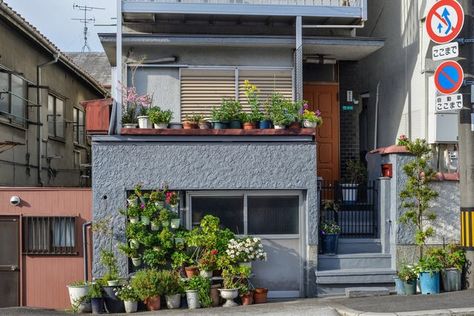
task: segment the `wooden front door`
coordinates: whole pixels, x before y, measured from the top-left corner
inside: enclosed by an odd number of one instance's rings
[[[336,181],[340,180],[340,113],[338,101],[338,94],[339,86],[336,84],[304,84],[304,100],[308,101],[311,110],[315,111],[320,110],[323,120],[323,125],[317,129],[317,175],[326,181]]]

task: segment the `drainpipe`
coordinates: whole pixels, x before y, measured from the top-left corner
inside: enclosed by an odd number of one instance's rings
[[[87,242],[87,227],[90,227],[92,224],[92,222],[90,221],[85,223],[82,226],[82,239],[83,247],[84,267],[84,281],[88,281],[88,261]]]
[[[375,112],[375,118],[374,137],[374,150],[377,149],[378,143],[378,121],[379,103],[379,98],[380,80],[377,84],[376,93]]]
[[[36,95],[37,115],[36,121],[37,127],[37,159],[38,169],[37,180],[39,186],[44,186],[41,174],[42,170],[42,133],[41,114],[41,110],[42,106],[40,106],[41,102],[41,68],[45,67],[58,62],[60,54],[56,54],[58,55],[54,55],[54,60],[37,65],[36,73],[37,79],[36,85],[37,91]]]

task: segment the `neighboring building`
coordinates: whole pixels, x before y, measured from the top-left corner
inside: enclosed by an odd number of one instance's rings
[[[108,93],[94,78],[75,64],[33,26],[0,0],[0,145],[9,145],[8,149],[0,153],[0,186],[82,186],[90,184],[90,171],[87,167],[90,163],[90,148],[84,130],[84,110],[79,102],[86,100],[103,98]]]
[[[111,66],[106,54],[102,52],[67,52],[66,54],[75,64],[88,73],[105,88],[110,92],[111,84]]]

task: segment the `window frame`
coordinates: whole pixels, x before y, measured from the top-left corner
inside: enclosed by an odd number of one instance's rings
[[[28,109],[29,91],[28,87],[29,83],[26,79],[21,76],[15,74],[8,71],[3,70],[0,67],[0,73],[6,75],[7,79],[8,91],[1,94],[7,94],[7,101],[8,110],[5,112],[0,112],[0,117],[4,118],[0,122],[4,122],[9,124],[23,128],[27,128],[26,127],[28,120]],[[13,77],[14,77],[22,81],[23,96],[16,98],[19,98],[23,104],[23,115],[24,116],[20,117],[12,113],[13,99],[13,90],[12,92],[13,84]]]
[[[50,138],[57,139],[63,141],[65,140],[66,134],[66,122],[65,118],[66,114],[66,103],[65,98],[62,98],[55,94],[51,91],[48,91],[48,96],[47,94],[48,100],[47,99],[48,109],[47,117],[48,127],[48,137]],[[57,107],[57,100],[61,100],[63,104],[63,111],[62,115],[63,119],[62,124],[63,133],[62,136],[58,136],[57,129],[58,131],[58,123],[62,122],[58,120]],[[51,96],[54,100],[53,107],[53,114],[49,114],[49,99]],[[53,126],[53,132],[51,135],[50,131],[49,124],[51,118],[51,116],[54,123]]]
[[[75,145],[82,146],[86,146],[86,142],[85,123],[85,111],[82,109],[74,105],[73,110],[73,142]],[[83,136],[81,139],[79,129],[81,126],[84,128],[83,131]],[[80,113],[82,113],[82,125],[81,125],[79,121]],[[76,117],[74,120],[74,115],[76,115]]]
[[[244,200],[243,203],[243,220],[244,234],[239,236],[244,236],[248,235],[248,197],[251,196],[258,196],[256,197],[265,196],[297,196],[299,200],[298,211],[298,234],[252,234],[252,236],[257,236],[267,240],[290,239],[303,239],[306,229],[304,225],[306,217],[305,212],[303,192],[298,190],[244,190],[246,191],[238,190],[216,190],[214,191],[186,191],[186,201],[187,209],[185,219],[187,229],[191,229],[193,227],[192,216],[192,197],[198,196],[201,197],[229,197],[242,196]]]

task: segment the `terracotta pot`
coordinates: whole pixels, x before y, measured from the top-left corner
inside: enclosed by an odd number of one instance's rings
[[[268,288],[257,288],[255,289],[254,298],[254,304],[259,304],[268,302],[267,301]]]
[[[299,122],[293,122],[289,125],[289,129],[300,129],[301,127],[301,123]]]
[[[220,284],[215,284],[211,286],[210,292],[210,296],[212,300],[212,306],[215,307],[219,306],[220,304],[220,295],[218,289],[222,287],[221,286]]]
[[[192,278],[194,276],[198,276],[199,274],[199,269],[196,267],[185,267],[185,271],[187,278]]]
[[[151,297],[146,299],[145,302],[147,309],[147,310],[151,311],[160,310],[161,306],[161,298],[158,294],[158,296]]]
[[[197,124],[190,122],[185,121],[184,123],[183,121],[183,128],[186,129],[195,129],[197,128]]]
[[[243,129],[246,130],[256,129],[256,125],[255,123],[247,122],[245,124],[244,122]]]
[[[253,300],[254,295],[253,291],[250,291],[249,293],[242,295],[241,296],[242,305],[252,305],[254,300],[254,298]]]

